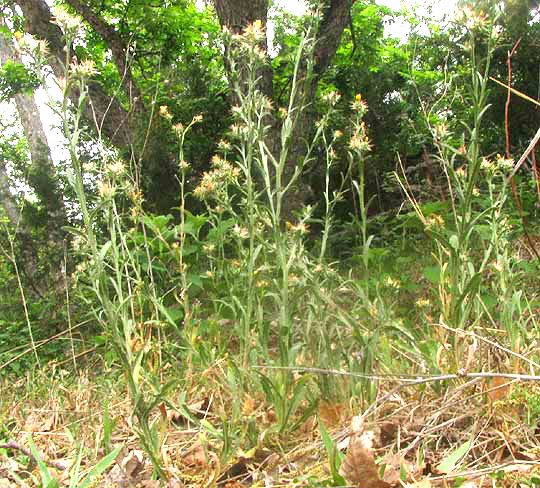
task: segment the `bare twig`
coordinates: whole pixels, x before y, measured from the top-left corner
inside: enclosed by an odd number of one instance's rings
[[[22,446],[15,441],[11,440],[6,444],[0,445],[0,449],[15,449],[21,451],[25,455],[31,458],[34,462],[38,461],[32,453],[31,450]],[[46,459],[46,458],[42,453],[38,451],[39,456],[47,465],[55,468],[62,471],[66,469],[66,467],[60,463],[50,460]]]

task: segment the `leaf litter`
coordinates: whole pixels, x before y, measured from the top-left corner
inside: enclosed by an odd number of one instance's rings
[[[216,486],[234,488],[250,486],[313,486],[332,479],[329,457],[323,446],[319,422],[326,426],[335,448],[342,455],[335,458],[337,472],[350,486],[370,488],[452,486],[457,481],[465,488],[492,486],[514,487],[539,476],[540,431],[535,419],[528,418],[522,395],[540,395],[536,383],[511,384],[496,377],[495,381],[456,381],[440,394],[427,389],[420,395],[413,389],[389,396],[374,409],[354,412],[355,407],[342,403],[321,402],[316,415],[307,419],[295,433],[280,435],[276,432],[273,408],[257,393],[244,396],[240,406],[247,425],[257,424],[258,437],[250,446],[234,445],[225,457],[223,440],[210,434],[201,422],[205,421],[219,431],[220,422],[228,415],[228,405],[234,392],[210,391],[211,384],[193,391],[185,409],[195,421],[178,413],[183,410],[173,403],[155,409],[155,421],[160,423],[163,458],[170,478],[164,486],[172,488],[181,487]],[[89,469],[106,454],[103,443],[103,400],[86,379],[65,390],[51,386],[54,395],[27,400],[11,397],[1,412],[4,424],[9,426],[9,438],[4,434],[0,454],[0,486],[15,486],[15,478],[24,479],[27,486],[34,486],[28,473],[38,476],[38,469],[28,453],[28,440],[30,435],[60,486],[69,486],[69,473],[73,465],[78,445],[84,446],[83,469]],[[159,486],[158,480],[152,479],[152,466],[146,454],[141,450],[131,424],[129,402],[125,400],[109,405],[109,414],[114,421],[110,447],[124,446],[114,464],[95,486],[112,487]]]

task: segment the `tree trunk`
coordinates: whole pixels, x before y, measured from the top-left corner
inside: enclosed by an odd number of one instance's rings
[[[6,161],[0,159],[0,204],[3,208],[8,219],[11,225],[15,228],[18,226],[21,213],[16,201],[11,193],[10,184],[10,179],[6,170]]]
[[[126,149],[130,147],[132,140],[132,132],[130,126],[130,113],[123,109],[118,100],[110,96],[96,84],[90,83],[88,88],[90,103],[85,107],[84,116],[91,126],[95,124],[98,130],[104,134],[117,148]],[[26,30],[37,38],[47,40],[51,54],[49,63],[56,77],[64,77],[64,64],[66,60],[64,39],[61,29],[52,22],[53,18],[49,6],[45,0],[16,0],[23,13],[26,23]],[[124,47],[120,42],[113,28],[103,23],[102,28],[108,27],[108,36],[105,31],[101,32],[97,26],[92,24],[92,19],[96,25],[98,15],[89,20],[85,18],[99,33],[103,35],[106,42],[114,41],[114,48],[110,46],[119,70],[120,77],[124,82],[123,87],[130,100],[138,96],[138,89],[134,88],[133,80],[126,61],[128,57]],[[72,1],[74,8],[80,7],[82,13],[88,15],[91,10],[79,2]],[[70,98],[77,104],[79,93],[74,89],[70,94]]]
[[[40,117],[39,111],[34,96],[18,92],[14,97],[20,120],[29,147],[31,163],[27,175],[27,182],[34,190],[44,209],[46,222],[44,227],[47,235],[61,247],[64,235],[62,227],[68,223],[62,194],[59,187],[45,132]],[[10,38],[0,34],[0,61],[3,66],[9,59],[22,64],[21,56],[14,48]],[[5,28],[5,23],[0,19],[0,26]]]

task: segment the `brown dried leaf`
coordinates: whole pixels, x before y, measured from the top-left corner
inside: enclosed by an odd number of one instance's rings
[[[256,403],[255,399],[251,396],[249,395],[245,395],[242,410],[243,415],[248,416],[252,414],[255,411],[256,407]]]
[[[142,480],[138,485],[138,487],[143,488],[160,488],[160,481],[158,480],[153,480],[147,479],[149,480]]]
[[[322,402],[319,407],[319,416],[324,425],[328,427],[334,427],[339,424],[341,424],[346,410],[344,405],[340,404],[333,404],[326,402]]]
[[[413,466],[398,453],[394,453],[392,454],[387,454],[383,459],[381,463],[385,465],[383,480],[388,483],[393,484],[399,483],[402,469],[404,470],[407,475],[407,479],[413,470]]]
[[[205,467],[208,463],[208,459],[205,448],[202,442],[199,439],[187,452],[183,458],[184,463],[188,466],[193,467]]]
[[[27,417],[25,420],[24,427],[23,425],[23,430],[30,433],[42,431],[42,425],[41,421],[39,417],[35,412],[31,412]]]
[[[210,408],[210,397],[204,397],[203,399],[188,405],[187,406],[190,412],[197,418],[205,418],[207,415]]]
[[[169,420],[169,414],[167,410],[166,404],[163,402],[161,403],[160,403],[158,407],[161,414],[162,419],[165,421]]]
[[[129,478],[135,478],[141,472],[144,467],[144,456],[143,451],[139,450],[133,450],[126,455],[119,463],[121,467],[125,473]]]
[[[167,420],[172,423],[177,423],[175,424],[181,423],[184,418],[182,414],[175,410],[170,409],[166,411],[167,419]]]
[[[387,488],[392,486],[379,478],[378,468],[374,461],[374,458],[371,449],[365,447],[365,443],[361,436],[352,436],[350,440],[347,452],[340,467],[339,474],[352,484],[364,488]]]
[[[491,402],[494,402],[502,400],[510,393],[512,385],[511,384],[511,379],[499,377],[495,377],[491,379],[488,391],[488,397]]]
[[[405,486],[408,488],[431,488],[432,486],[431,481],[428,479],[424,479],[426,480],[418,481],[420,482],[409,483]]]

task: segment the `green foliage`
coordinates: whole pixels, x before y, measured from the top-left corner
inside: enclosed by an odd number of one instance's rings
[[[457,44],[466,34],[460,30],[432,29],[431,37],[414,35],[406,46],[384,36],[384,21],[392,12],[367,2],[356,3],[334,66],[327,71],[315,100],[302,100],[303,81],[294,77],[297,68],[316,54],[311,33],[318,19],[283,17],[276,30],[280,54],[273,60],[280,103],[290,107],[274,133],[266,124],[275,110],[256,87],[262,64],[253,39],[217,36],[217,23],[188,3],[158,6],[143,0],[129,3],[101,2],[105,19],[122,19],[117,28],[125,40],[131,35],[150,55],[133,54],[146,102],[162,107],[145,121],[152,126],[137,140],[132,168],[105,149],[102,141],[88,152],[97,168],[90,170],[78,147],[82,130],[79,117],[88,99],[88,80],[79,78],[80,99],[75,115],[62,105],[63,128],[70,144],[69,190],[76,198],[72,248],[66,251],[67,268],[73,269],[72,279],[41,300],[32,298],[26,308],[9,291],[18,286],[16,263],[21,259],[16,248],[1,255],[0,277],[5,284],[2,308],[18,311],[0,322],[0,341],[12,347],[0,357],[0,366],[48,337],[46,326],[91,319],[93,333],[81,336],[81,349],[89,339],[104,369],[122,378],[122,393],[129,398],[130,428],[154,466],[154,475],[164,481],[169,473],[163,455],[173,421],[170,411],[189,421],[202,444],[219,450],[222,464],[246,448],[255,450],[270,445],[283,451],[323,400],[387,417],[431,396],[446,397],[447,381],[401,389],[413,378],[456,372],[464,368],[487,370],[479,337],[485,333],[491,346],[509,351],[533,351],[538,329],[534,290],[519,285],[537,280],[537,268],[519,266],[509,253],[519,214],[509,203],[508,162],[505,157],[483,158],[491,133],[484,134],[489,98],[489,55],[497,50],[482,44],[487,38],[469,33],[479,45],[468,51]],[[229,51],[244,50],[246,79],[234,87],[240,103],[229,116],[225,97],[215,98],[222,88],[222,68],[213,59],[223,39]],[[320,121],[310,129],[307,154],[287,182],[284,177],[287,154],[302,109],[320,113]],[[120,82],[102,41],[89,29],[77,52],[97,60],[102,84],[111,90]],[[318,183],[317,210],[310,207],[283,221],[283,206],[306,172]],[[309,473],[298,478],[316,485],[344,485],[339,469],[342,456],[329,430],[320,422],[320,434],[331,469],[323,482]],[[453,471],[475,442],[452,439],[452,448],[437,461],[440,471]],[[85,486],[114,460],[115,450],[99,462],[84,480],[79,472],[84,452],[80,446],[72,472],[72,486]],[[400,191],[400,209],[374,216],[377,178],[395,164],[404,166],[381,184],[380,207],[389,206]],[[527,420],[534,424],[540,403],[533,389],[517,390],[514,401],[525,405]],[[108,452],[117,426],[106,401],[98,440]],[[536,187],[517,181],[530,216],[535,215]],[[36,363],[23,355],[9,366],[9,371],[21,376]],[[57,341],[37,350],[40,359],[66,354]],[[429,188],[421,171],[430,159],[439,192]],[[236,123],[212,158],[217,135],[231,118]],[[187,404],[204,397],[207,406],[196,412]],[[268,150],[276,133],[281,137],[277,155]],[[7,143],[2,160],[21,155]],[[52,300],[58,289],[68,294],[67,304]],[[54,482],[41,465],[42,486]],[[335,213],[348,224],[338,226]],[[69,342],[75,363],[74,338]],[[46,320],[55,310],[57,322]],[[451,84],[443,70],[453,72]]]
[[[0,70],[0,99],[6,101],[18,94],[30,94],[40,86],[41,82],[39,74],[35,72],[35,70],[28,68],[23,64],[9,59],[7,62],[3,64]]]

